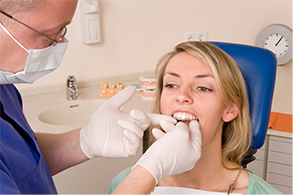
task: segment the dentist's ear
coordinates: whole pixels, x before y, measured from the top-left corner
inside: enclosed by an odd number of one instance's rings
[[[236,118],[239,112],[237,105],[235,103],[231,103],[230,106],[228,106],[224,113],[224,114],[222,118],[224,122],[229,122],[235,118]]]

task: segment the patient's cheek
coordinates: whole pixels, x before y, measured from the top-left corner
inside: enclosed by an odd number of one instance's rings
[[[169,112],[171,105],[166,99],[161,98],[161,111],[163,115],[171,115],[171,113]]]

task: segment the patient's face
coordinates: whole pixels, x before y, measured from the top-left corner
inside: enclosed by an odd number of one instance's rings
[[[212,72],[209,67],[205,66],[203,63],[193,56],[185,52],[176,55],[171,59],[166,68],[163,80],[163,88],[161,98],[161,108],[162,114],[173,116],[176,115],[176,119],[191,118],[194,116],[198,118],[202,135],[203,146],[207,143],[216,138],[221,137],[221,132],[224,121],[223,123],[222,117],[226,114],[227,110],[222,101],[216,81]]]

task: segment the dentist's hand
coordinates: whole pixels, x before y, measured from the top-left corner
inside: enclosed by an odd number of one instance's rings
[[[93,116],[89,123],[81,129],[80,136],[80,143],[83,153],[89,158],[101,157],[112,158],[126,158],[135,155],[140,147],[143,134],[143,131],[152,124],[158,124],[161,119],[170,121],[174,121],[174,119],[168,116],[157,115],[153,114],[148,115],[138,110],[133,110],[129,113],[120,111],[120,107],[132,98],[136,91],[135,87],[131,86],[126,88],[110,99],[103,103]]]
[[[143,167],[151,173],[154,177],[156,181],[156,185],[162,178],[172,175],[178,174],[192,169],[201,156],[201,133],[199,127],[199,123],[196,121],[191,121],[188,127],[185,123],[180,122],[175,125],[166,121],[161,121],[161,127],[168,133],[163,133],[162,131],[157,129],[153,129],[154,136],[158,139],[146,152],[139,160],[135,166],[139,165]]]

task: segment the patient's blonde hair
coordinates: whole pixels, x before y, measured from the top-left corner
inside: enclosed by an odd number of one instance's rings
[[[172,57],[182,52],[186,52],[194,56],[211,69],[215,77],[224,105],[228,106],[232,101],[237,105],[239,112],[237,117],[230,122],[224,123],[222,137],[222,160],[224,165],[227,160],[240,164],[251,143],[251,129],[248,96],[245,81],[235,61],[225,52],[219,48],[211,44],[204,42],[184,42],[177,45],[173,51],[164,55],[159,61],[157,65],[156,72],[158,80],[157,97],[154,107],[154,113],[161,113],[161,109],[160,101],[163,88],[163,78],[165,71],[165,69]],[[145,132],[144,139],[144,152],[155,141],[150,128]]]

